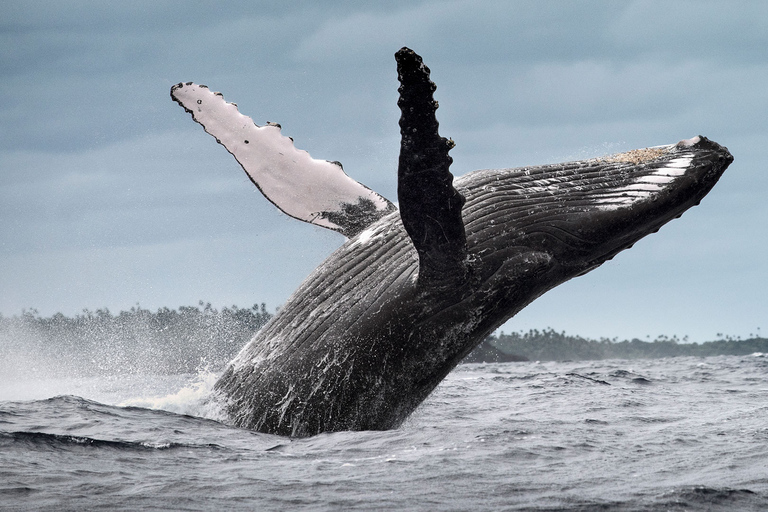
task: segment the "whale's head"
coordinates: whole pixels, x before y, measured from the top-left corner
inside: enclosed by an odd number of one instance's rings
[[[482,252],[486,246],[494,248],[496,264],[513,254],[525,251],[547,255],[559,282],[584,273],[596,267],[700,202],[715,184],[733,159],[727,149],[701,136],[676,143],[582,161],[520,169],[480,171],[457,181],[456,186],[468,199],[464,214],[471,252]]]

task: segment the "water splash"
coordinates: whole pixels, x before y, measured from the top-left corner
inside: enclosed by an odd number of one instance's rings
[[[209,369],[208,365],[203,365],[188,383],[176,391],[160,396],[140,396],[127,399],[117,405],[124,407],[140,407],[150,409],[158,409],[179,414],[202,417],[218,421],[222,421],[225,417],[224,412],[216,401],[210,399],[211,391],[220,374]]]

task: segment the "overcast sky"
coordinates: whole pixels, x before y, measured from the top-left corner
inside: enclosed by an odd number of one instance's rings
[[[669,143],[702,134],[730,148],[736,160],[703,203],[591,273],[568,282],[539,299],[504,327],[505,332],[549,327],[584,336],[626,338],[676,334],[697,341],[713,340],[718,332],[731,335],[768,334],[768,212],[765,150],[768,145],[768,2],[674,1],[593,2],[489,1],[314,2],[4,1],[0,8],[0,312],[7,317],[35,307],[44,315],[107,307],[114,312],[139,304],[149,309],[212,302],[215,306],[265,304],[273,311],[325,257],[343,243],[343,236],[286,217],[258,193],[234,159],[168,96],[170,87],[181,80],[207,84],[260,124],[273,121],[315,158],[341,161],[348,174],[394,201],[399,142],[395,51],[405,44],[423,56],[436,83],[441,134],[456,141],[452,171],[457,176],[478,169],[544,164]]]

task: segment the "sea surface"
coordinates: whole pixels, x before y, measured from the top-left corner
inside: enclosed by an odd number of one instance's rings
[[[768,357],[759,355],[677,359],[467,364],[459,366],[400,429],[389,431],[343,432],[293,439],[233,428],[216,420],[218,412],[203,401],[217,375],[133,375],[90,377],[0,377],[0,509],[5,510],[488,510],[590,510],[642,511],[673,510],[768,510]]]

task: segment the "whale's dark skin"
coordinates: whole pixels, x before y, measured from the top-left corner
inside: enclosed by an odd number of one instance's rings
[[[490,333],[547,290],[591,270],[701,201],[733,160],[727,149],[703,137],[599,159],[518,169],[478,171],[454,180],[449,171],[452,142],[439,136],[429,72],[419,56],[405,48],[396,53],[399,74],[402,142],[398,173],[399,210],[384,215],[348,241],[314,271],[273,318],[228,366],[215,386],[214,397],[222,402],[232,424],[253,430],[291,436],[307,436],[329,431],[397,428],[459,362]]]

